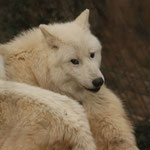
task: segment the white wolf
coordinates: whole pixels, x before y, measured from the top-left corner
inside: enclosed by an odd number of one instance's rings
[[[0,150],[62,150],[70,149],[75,150],[97,150],[92,136],[90,131],[89,124],[83,109],[77,102],[65,96],[60,95],[37,87],[33,87],[25,84],[7,81],[0,80]]]
[[[88,19],[89,17],[89,10],[84,10],[74,21],[65,23],[56,24],[42,25],[38,28],[33,29],[23,33],[10,42],[0,46],[0,53],[3,57],[5,65],[6,80],[11,80],[30,84],[54,91],[72,98],[80,103],[86,111],[90,125],[98,150],[137,150],[132,127],[126,115],[121,102],[118,97],[113,94],[104,84],[104,78],[100,70],[101,60],[101,45],[97,38],[90,32]]]

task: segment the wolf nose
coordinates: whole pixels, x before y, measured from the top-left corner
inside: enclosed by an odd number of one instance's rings
[[[98,79],[94,79],[92,82],[95,87],[99,87],[103,85],[104,81],[102,78],[96,78]]]

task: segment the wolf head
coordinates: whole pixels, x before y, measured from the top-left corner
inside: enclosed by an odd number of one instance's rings
[[[98,92],[104,81],[104,78],[100,70],[101,60],[101,45],[97,38],[90,32],[88,19],[89,17],[89,10],[86,10],[79,15],[74,21],[60,24],[46,25],[40,25],[39,27],[42,33],[48,49],[49,49],[48,64],[50,71],[50,78],[53,83],[55,87],[67,92],[74,90],[88,90],[94,92]]]

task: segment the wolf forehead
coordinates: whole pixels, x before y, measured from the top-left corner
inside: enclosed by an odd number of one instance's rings
[[[89,16],[89,10],[84,10],[74,21],[63,23],[58,23],[46,25],[41,25],[39,26],[42,32],[43,32],[43,29],[50,33],[51,35],[55,37],[55,39],[59,40],[63,42],[72,46],[77,49],[79,48],[79,49],[81,48],[93,51],[100,50],[101,50],[101,46],[102,47],[100,42],[91,32],[89,28],[89,20],[88,22]]]

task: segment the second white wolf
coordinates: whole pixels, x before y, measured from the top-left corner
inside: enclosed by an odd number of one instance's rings
[[[84,108],[87,115],[96,145],[98,150],[138,150],[133,133],[132,125],[127,117],[120,99],[109,90],[104,84],[104,78],[100,70],[101,60],[101,45],[97,38],[90,32],[88,19],[89,17],[89,10],[85,10],[81,15],[71,22],[50,25],[41,25],[40,28],[35,28],[23,33],[12,41],[0,46],[0,53],[4,59],[5,67],[6,80],[22,82],[44,88],[70,97],[79,102]]]

